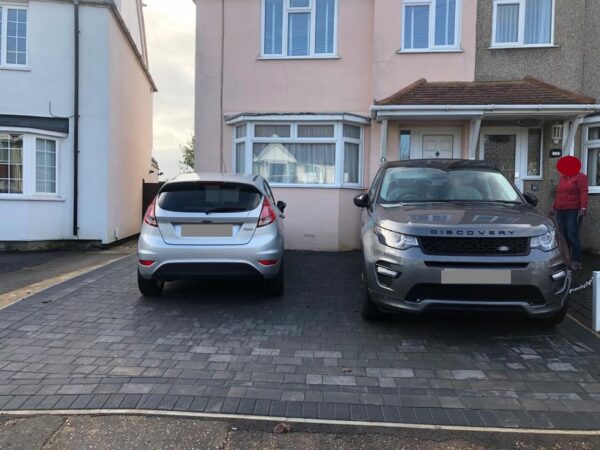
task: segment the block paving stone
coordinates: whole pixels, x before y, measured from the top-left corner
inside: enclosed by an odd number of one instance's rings
[[[360,255],[356,253],[286,253],[286,293],[281,299],[264,297],[259,285],[246,282],[180,282],[168,284],[162,298],[143,298],[137,290],[135,257],[122,260],[44,291],[0,311],[0,411],[63,409],[144,409],[423,424],[535,428],[600,429],[600,340],[570,319],[553,328],[542,328],[519,316],[491,314],[453,314],[418,317],[392,317],[367,324],[359,316]]]

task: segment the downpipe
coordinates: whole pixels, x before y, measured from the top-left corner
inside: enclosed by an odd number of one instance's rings
[[[80,25],[79,12],[80,0],[74,0],[74,111],[73,134],[73,156],[74,160],[73,165],[73,236],[78,237],[78,190],[79,168],[79,106],[80,56]]]

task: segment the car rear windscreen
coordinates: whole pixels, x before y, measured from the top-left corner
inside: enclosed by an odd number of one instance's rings
[[[161,190],[158,200],[158,205],[161,209],[169,211],[192,213],[196,212],[201,213],[210,211],[231,212],[241,212],[254,210],[259,204],[262,195],[256,188],[250,185],[235,183],[186,182],[168,184]]]

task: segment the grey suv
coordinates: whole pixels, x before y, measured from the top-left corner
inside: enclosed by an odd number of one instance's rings
[[[267,293],[280,296],[284,290],[283,271],[284,243],[283,230],[283,213],[286,205],[283,201],[276,202],[267,181],[259,176],[243,176],[219,174],[188,174],[179,176],[167,182],[147,209],[138,243],[138,286],[142,294],[151,296],[160,294],[166,281],[200,277],[253,278],[263,279]]]
[[[483,309],[520,310],[544,323],[553,324],[560,322],[567,312],[567,299],[571,281],[567,248],[551,221],[536,209],[537,200],[533,194],[521,194],[498,169],[486,162],[466,160],[413,160],[383,164],[378,172],[368,193],[361,194],[354,199],[355,205],[364,208],[362,223],[363,271],[362,314],[365,319],[375,318],[382,312],[398,312],[419,313],[432,309]]]

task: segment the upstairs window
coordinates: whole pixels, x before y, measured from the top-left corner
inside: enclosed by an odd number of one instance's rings
[[[336,49],[337,0],[263,0],[263,10],[262,55],[266,57],[323,57],[335,55]]]
[[[0,66],[27,66],[27,9],[15,7],[0,7]]]
[[[494,0],[494,6],[492,40],[492,47],[548,46],[553,45],[554,0]]]
[[[403,13],[404,21],[402,47],[402,51],[434,51],[455,50],[459,49],[460,23],[460,0],[404,0],[403,4],[404,8]]]

